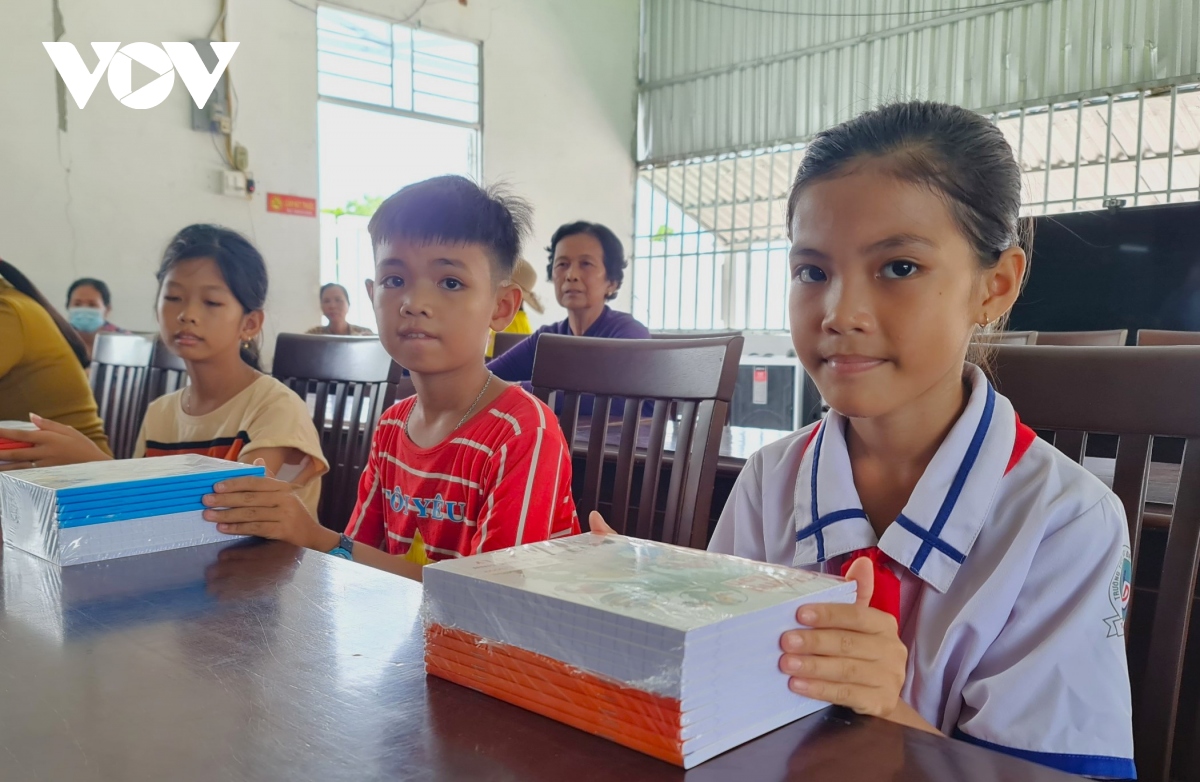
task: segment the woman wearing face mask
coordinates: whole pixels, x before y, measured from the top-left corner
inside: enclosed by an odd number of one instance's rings
[[[71,325],[79,335],[86,348],[89,358],[93,352],[96,334],[101,333],[117,333],[126,334],[131,332],[119,328],[108,322],[108,317],[111,312],[111,293],[105,282],[93,278],[81,278],[72,283],[67,293],[67,317]]]

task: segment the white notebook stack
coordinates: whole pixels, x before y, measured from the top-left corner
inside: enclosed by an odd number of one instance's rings
[[[4,542],[59,565],[69,565],[229,540],[234,537],[218,532],[215,524],[202,519],[202,496],[212,493],[215,483],[228,478],[265,474],[265,469],[199,455],[180,455],[144,459],[108,461],[0,473],[0,499],[4,508],[3,534]]]
[[[791,692],[778,666],[780,633],[796,627],[797,607],[810,602],[853,602],[856,586],[839,578],[621,536],[587,534],[429,565],[425,567],[426,671],[687,768],[817,710],[824,705]]]

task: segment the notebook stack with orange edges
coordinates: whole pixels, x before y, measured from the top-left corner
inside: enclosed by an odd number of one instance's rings
[[[430,565],[424,569],[425,671],[687,769],[825,706],[791,692],[778,666],[780,633],[796,626],[795,611],[806,602],[854,602],[855,585],[840,578],[621,536],[584,534]]]

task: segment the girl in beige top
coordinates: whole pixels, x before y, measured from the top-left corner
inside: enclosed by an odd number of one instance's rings
[[[233,231],[209,225],[192,225],[179,232],[168,247],[157,275],[160,284],[157,309],[161,340],[187,364],[190,385],[151,404],[144,419],[135,456],[198,453],[248,464],[261,460],[272,473],[301,487],[298,494],[315,516],[322,475],[329,470],[305,402],[283,384],[259,371],[257,343],[264,320],[263,306],[267,291],[267,272],[262,257],[248,241]],[[44,428],[46,457],[60,464],[109,458],[80,434]]]

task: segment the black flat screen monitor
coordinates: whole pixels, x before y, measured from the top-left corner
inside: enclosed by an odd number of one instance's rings
[[[1047,332],[1128,329],[1131,345],[1138,329],[1200,331],[1200,202],[1040,216],[1036,218],[1031,269],[1026,287],[1013,310],[1009,329]]]

